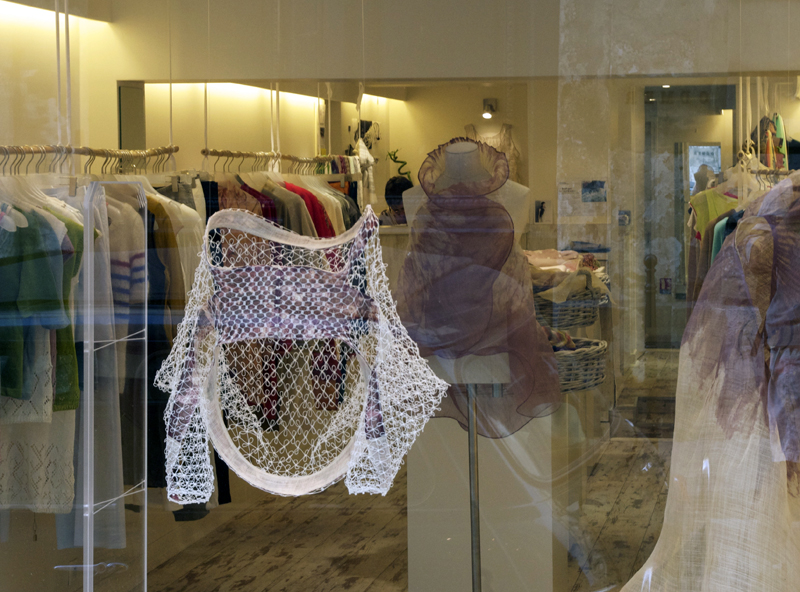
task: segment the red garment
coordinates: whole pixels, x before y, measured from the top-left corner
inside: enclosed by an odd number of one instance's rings
[[[259,203],[261,207],[263,217],[271,221],[276,222],[277,220],[277,210],[272,199],[251,187],[245,184],[240,184],[241,189],[256,199]]]
[[[285,188],[300,196],[304,201],[308,210],[319,238],[328,238],[336,236],[336,234],[324,208],[315,195],[307,190],[287,182],[285,182]]]

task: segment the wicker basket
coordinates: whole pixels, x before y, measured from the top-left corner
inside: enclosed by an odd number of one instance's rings
[[[591,326],[598,320],[598,309],[604,296],[598,291],[588,287],[569,295],[566,301],[562,303],[555,303],[534,294],[537,319],[541,325],[562,329]],[[591,285],[591,271],[581,268],[578,273],[586,275],[587,286]]]
[[[559,379],[562,392],[575,391],[592,388],[601,384],[605,381],[605,359],[607,348],[607,341],[576,338],[574,340],[577,350],[564,350],[555,352],[559,375]]]
[[[595,272],[595,274],[603,283],[610,292],[610,278],[605,272],[599,273]],[[600,299],[599,305],[602,306],[609,303],[609,296],[605,293]]]

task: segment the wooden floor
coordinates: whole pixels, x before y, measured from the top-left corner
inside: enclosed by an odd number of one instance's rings
[[[619,590],[642,565],[649,556],[658,538],[662,525],[667,493],[667,480],[671,450],[671,440],[626,438],[609,440],[587,482],[586,499],[574,523],[575,541],[571,549],[569,563],[571,592],[606,591]]]
[[[617,412],[633,426],[625,432],[617,432],[622,435],[652,438],[671,438],[674,430],[675,397],[677,381],[678,350],[647,350],[625,375],[623,388],[617,402]]]
[[[388,496],[349,496],[343,482],[318,495],[287,499],[261,493],[237,508],[224,523],[207,530],[181,551],[160,562],[151,555],[148,590],[155,592],[301,592],[342,590],[364,592],[398,592],[407,590],[406,472],[404,466]],[[615,438],[607,441],[587,480],[584,502],[572,515],[562,517],[571,535],[567,590],[557,592],[618,591],[647,559],[660,533],[667,492],[667,480],[671,450],[670,406],[652,406],[653,401],[673,398],[677,361],[674,352],[650,352],[626,379],[631,389],[622,392],[633,402],[651,399],[645,409],[643,425],[659,425],[658,438]],[[231,512],[224,505],[211,513]],[[189,524],[177,529],[194,528]]]
[[[342,482],[317,495],[294,498],[283,498],[266,494],[256,503],[240,512],[229,521],[165,562],[152,568],[148,576],[148,590],[155,592],[182,592],[265,591],[276,592],[345,590],[355,592],[407,591],[407,553],[406,474],[403,468],[388,496],[350,496]]]

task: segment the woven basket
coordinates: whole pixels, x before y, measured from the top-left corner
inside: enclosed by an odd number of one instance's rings
[[[610,278],[605,272],[599,273],[595,272],[595,275],[605,284],[606,288],[610,290]],[[606,293],[600,299],[599,305],[602,306],[609,303],[609,297]]]
[[[591,326],[598,320],[598,309],[604,296],[597,290],[587,287],[569,295],[564,303],[555,303],[534,294],[534,299],[537,319],[541,325],[562,329]],[[578,273],[586,275],[587,285],[591,285],[591,271],[581,268]]]
[[[607,347],[607,341],[574,338],[576,350],[564,350],[555,352],[559,375],[560,386],[562,392],[575,391],[592,388],[601,384],[605,381],[605,358]]]

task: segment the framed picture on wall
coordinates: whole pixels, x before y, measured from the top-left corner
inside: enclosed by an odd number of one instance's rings
[[[593,180],[589,181],[583,181],[581,185],[581,200],[585,203],[602,203],[607,202],[607,190],[606,181],[602,180]]]
[[[550,201],[545,201],[535,200],[534,205],[534,223],[553,224],[553,209]]]

